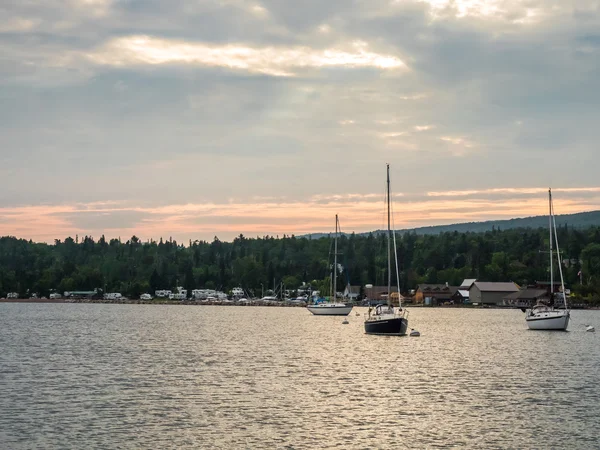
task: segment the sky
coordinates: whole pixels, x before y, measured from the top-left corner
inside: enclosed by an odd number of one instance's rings
[[[600,1],[594,0],[362,0],[244,1],[240,0],[3,0],[0,11],[0,234],[49,242],[69,236],[122,237],[229,240],[243,233],[247,237],[332,231],[338,213],[343,232],[383,229],[386,162],[390,164],[395,228],[403,228],[546,214],[548,186],[553,188],[556,214],[600,209],[600,151]]]

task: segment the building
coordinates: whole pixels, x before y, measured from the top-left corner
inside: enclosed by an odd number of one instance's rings
[[[452,297],[452,302],[455,304],[470,304],[469,290],[461,287],[459,287]]]
[[[544,289],[526,288],[509,294],[504,297],[504,306],[523,307],[529,307],[536,304],[540,300],[547,302],[549,301],[549,296],[548,292]]]
[[[369,303],[374,304],[383,302],[387,302],[388,290],[388,286],[375,286],[367,284],[364,289],[364,294]],[[392,293],[395,289],[392,285]]]
[[[513,282],[487,282],[475,281],[469,289],[469,298],[471,303],[475,305],[491,305],[495,306],[504,304],[504,297],[512,293],[519,291],[519,287]]]
[[[459,289],[466,290],[468,291],[473,284],[478,280],[475,279],[464,279],[460,286],[459,285]]]
[[[388,286],[382,286],[366,285],[364,290],[366,298],[373,300],[378,300],[387,299],[388,291]]]
[[[413,301],[417,304],[423,304],[429,306],[439,305],[452,302],[452,298],[458,289],[456,286],[449,286],[447,282],[446,284],[419,284]]]
[[[551,291],[551,286],[550,288],[551,283],[548,281],[535,281],[535,283],[533,287],[537,289],[545,289],[549,294]],[[553,281],[552,285],[553,285],[552,293],[553,292],[560,292],[562,288],[561,282],[559,281]]]
[[[360,295],[361,286],[356,285],[356,286],[347,285],[343,293],[343,298],[348,299],[354,301],[358,300]]]
[[[457,291],[453,294],[452,299],[453,304],[471,304],[470,300],[469,291],[470,287],[478,280],[474,279],[464,279],[460,286],[458,287]]]

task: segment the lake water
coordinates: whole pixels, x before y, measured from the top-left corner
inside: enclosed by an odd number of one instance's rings
[[[528,331],[521,310],[488,310],[412,308],[408,323],[422,333],[420,338],[364,335],[362,319],[353,311],[346,326],[340,317],[314,317],[305,308],[68,304],[5,304],[0,305],[0,449],[123,448],[276,448],[299,449],[330,448],[425,448],[448,447],[495,448],[600,448],[600,333],[584,332],[584,322],[600,327],[600,311],[573,311],[569,332]]]

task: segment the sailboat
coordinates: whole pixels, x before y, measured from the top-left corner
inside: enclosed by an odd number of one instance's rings
[[[567,330],[570,317],[570,312],[568,308],[565,292],[560,253],[558,242],[551,189],[549,189],[549,231],[550,263],[550,289],[551,301],[549,306],[540,301],[534,306],[526,311],[526,322],[530,330],[559,330],[563,331]],[[561,290],[560,295],[564,301],[564,309],[555,309],[553,300],[555,295],[554,291],[553,266],[553,238],[556,245],[556,251],[561,282]]]
[[[370,307],[364,323],[365,334],[388,335],[406,335],[408,327],[408,312],[402,309],[401,302],[402,298],[398,288],[399,304],[399,308],[394,308],[391,302],[391,280],[392,276],[391,263],[392,256],[391,251],[392,240],[394,243],[394,255],[396,271],[398,276],[398,267],[395,240],[395,233],[392,239],[391,220],[391,210],[389,164],[387,164],[387,223],[388,227],[387,231],[388,237],[387,247],[388,259],[388,287],[387,304],[381,304],[377,305],[373,308]]]
[[[353,307],[352,304],[348,305],[342,302],[337,302],[337,273],[338,269],[337,258],[337,243],[339,227],[339,221],[337,213],[335,219],[334,251],[333,281],[332,288],[332,302],[324,302],[307,306],[307,309],[314,315],[346,316],[350,313]]]

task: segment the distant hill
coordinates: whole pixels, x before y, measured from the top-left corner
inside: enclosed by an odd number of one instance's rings
[[[548,226],[548,216],[533,216],[531,217],[519,218],[478,222],[459,223],[455,224],[422,227],[410,229],[405,229],[397,230],[398,233],[403,234],[409,232],[414,232],[420,235],[433,235],[448,232],[485,232],[494,229],[505,230],[519,228],[539,228]],[[556,222],[558,226],[567,225],[574,228],[587,228],[593,226],[600,226],[600,210],[594,211],[560,215],[556,215]],[[300,237],[316,239],[331,235],[328,233],[314,233]],[[372,233],[379,233],[383,231],[377,230]],[[364,235],[369,233],[357,233]]]

